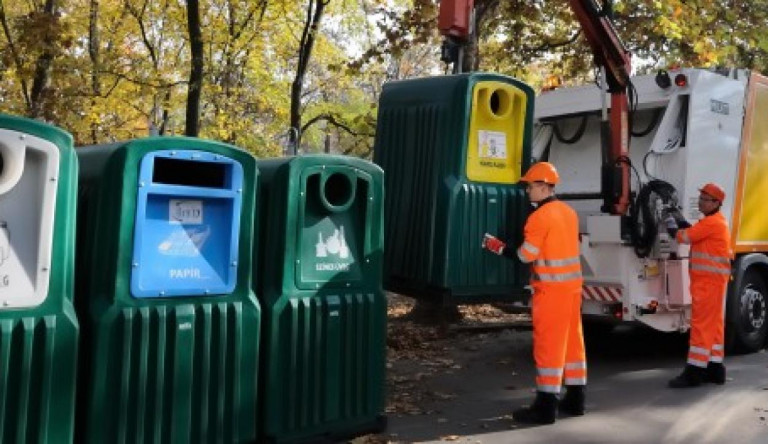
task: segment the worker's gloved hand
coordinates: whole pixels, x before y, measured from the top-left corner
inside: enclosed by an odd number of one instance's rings
[[[484,236],[482,243],[482,248],[486,249],[491,252],[498,255],[502,255],[506,246],[504,242],[493,236],[487,233]]]
[[[670,208],[663,210],[663,214],[667,217],[672,217],[676,223],[678,228],[688,228],[691,226],[688,222],[684,217],[681,212],[678,208],[674,207],[675,208]]]
[[[691,225],[682,215],[679,211],[676,214],[680,217],[675,217],[675,221],[677,222],[678,227],[683,229],[692,227],[691,226]]]
[[[679,228],[678,222],[676,220],[672,215],[669,215],[664,221],[664,223],[667,229],[667,231],[672,238],[674,238]]]

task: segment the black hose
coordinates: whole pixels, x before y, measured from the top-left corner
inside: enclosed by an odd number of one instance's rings
[[[659,121],[661,114],[661,109],[656,109],[652,118],[652,120],[649,124],[647,128],[638,132],[631,131],[631,135],[634,137],[643,137],[649,134],[656,126]]]
[[[552,122],[553,130],[554,134],[558,141],[562,143],[569,144],[573,144],[579,141],[583,135],[586,129],[588,116],[584,115],[582,118],[580,125],[572,137],[566,138],[563,136],[556,122]]]
[[[628,156],[621,156],[616,159],[615,165],[619,165],[622,163],[626,163],[631,170],[635,175],[636,183],[639,188],[642,182],[639,173],[633,164]],[[630,192],[632,188],[630,183]]]
[[[651,200],[654,194],[660,197],[663,201],[677,203],[676,189],[670,183],[660,180],[652,180],[641,188],[634,203],[630,209],[630,234],[633,247],[636,254],[639,258],[647,257],[651,251],[658,232],[651,208]]]

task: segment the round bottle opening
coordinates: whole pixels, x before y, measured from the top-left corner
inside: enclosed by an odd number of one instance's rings
[[[339,173],[334,173],[326,178],[323,188],[323,193],[326,201],[330,206],[337,207],[342,207],[348,204],[352,198],[352,184],[349,177],[347,175]]]
[[[509,94],[505,90],[501,89],[495,89],[491,94],[489,98],[489,106],[491,114],[495,117],[500,118],[506,117],[509,112],[510,105],[510,101]]]

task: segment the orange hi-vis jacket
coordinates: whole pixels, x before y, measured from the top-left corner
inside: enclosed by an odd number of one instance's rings
[[[690,259],[690,274],[691,278],[699,277],[710,278],[720,281],[727,282],[731,271],[730,262],[732,255],[730,243],[730,233],[727,222],[721,212],[717,211],[713,214],[706,216],[688,229],[682,229],[677,232],[676,239],[679,243],[691,244]]]
[[[538,287],[552,285],[562,289],[563,287],[581,289],[583,280],[581,273],[578,225],[578,217],[575,211],[568,205],[558,200],[552,200],[541,206],[529,216],[524,229],[524,242],[518,250],[517,254],[521,261],[532,265],[531,274],[531,283],[535,291]]]
[[[705,217],[688,229],[679,230],[676,236],[678,243],[691,243],[690,262],[690,288],[692,301],[691,328],[687,363],[699,367],[706,367],[710,362],[722,363],[724,355],[724,318],[723,303],[731,270],[730,261],[732,254],[730,243],[730,233],[724,216],[719,211]]]
[[[569,386],[586,386],[587,367],[581,320],[581,295],[582,281],[579,246],[578,217],[575,211],[566,204],[553,198],[545,200],[529,217],[524,228],[524,242],[517,251],[518,257],[525,263],[531,263],[531,283],[534,290],[532,305],[534,358],[537,370],[536,383],[538,392],[559,393],[563,383]]]

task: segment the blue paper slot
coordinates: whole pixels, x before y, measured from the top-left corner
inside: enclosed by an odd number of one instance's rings
[[[151,152],[141,161],[135,225],[131,282],[131,294],[137,298],[195,296],[227,294],[233,291],[236,285],[243,171],[239,163],[225,156],[193,150]]]

